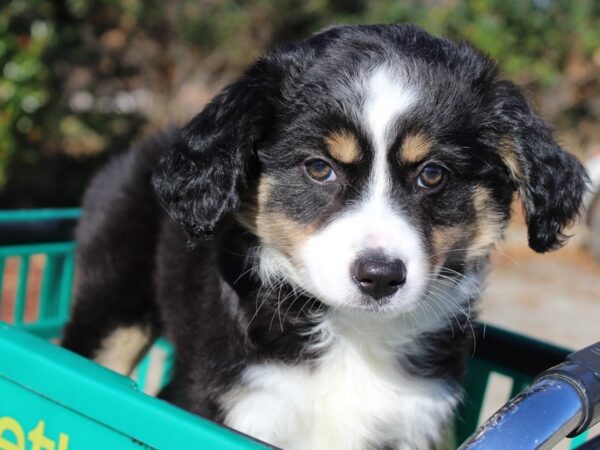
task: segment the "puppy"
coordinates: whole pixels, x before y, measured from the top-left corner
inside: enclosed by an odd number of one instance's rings
[[[563,228],[577,215],[587,180],[581,165],[554,142],[552,134],[515,85],[500,78],[495,63],[469,46],[439,39],[409,24],[330,28],[303,41],[276,49],[255,62],[179,132],[166,132],[117,157],[95,178],[85,196],[83,217],[78,230],[78,278],[72,319],[65,331],[64,346],[127,375],[156,336],[164,333],[176,346],[175,374],[162,396],[178,406],[285,449],[427,449],[439,444],[461,395],[460,380],[470,343],[470,326],[490,254],[507,224],[514,192],[520,195],[528,225],[529,245],[539,253],[554,249],[564,242]]]

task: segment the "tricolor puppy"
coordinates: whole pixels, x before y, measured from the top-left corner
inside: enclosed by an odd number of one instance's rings
[[[500,78],[495,63],[469,46],[440,39],[410,25],[334,27],[298,43],[287,45],[264,55],[180,131],[150,140],[113,160],[94,180],[85,198],[85,212],[79,228],[78,280],[73,318],[66,331],[65,346],[126,374],[157,335],[166,334],[176,346],[175,375],[161,396],[180,406],[285,449],[427,449],[439,444],[461,395],[459,383],[471,333],[469,326],[488,260],[509,219],[512,196],[519,193],[527,219],[530,246],[539,253],[554,249],[564,242],[563,228],[577,215],[587,180],[581,165],[557,145],[548,126],[539,118],[516,86]]]

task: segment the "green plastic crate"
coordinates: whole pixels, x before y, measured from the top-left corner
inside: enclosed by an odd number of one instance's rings
[[[0,324],[0,434],[0,450],[45,449],[67,450],[82,449],[99,449],[124,450],[145,448],[179,450],[188,448],[225,449],[237,450],[268,448],[255,441],[140,392],[135,382],[30,334],[5,324]],[[35,447],[36,440],[44,445]]]
[[[0,450],[43,449],[65,450],[82,449],[134,449],[147,448],[180,450],[185,448],[218,449],[261,449],[269,446],[189,413],[148,395],[142,391],[156,392],[168,379],[173,349],[164,340],[160,339],[134,372],[134,380],[124,377],[48,342],[60,337],[62,328],[68,317],[74,270],[74,256],[75,244],[72,240],[72,228],[80,213],[79,209],[0,211],[0,302],[0,312],[9,300],[12,306],[8,320],[11,324],[0,324]],[[501,374],[512,380],[511,397],[528,385],[537,373],[562,361],[569,351],[489,326],[476,328],[477,352],[470,362],[465,384],[466,397],[457,415],[455,433],[457,442],[461,442],[474,431],[483,418],[481,412],[493,374]],[[35,299],[37,314],[26,313],[32,306],[26,304],[30,275],[33,265],[41,272],[41,282]],[[17,276],[13,297],[9,298],[5,274],[9,261]],[[162,353],[159,371],[162,375],[151,383],[151,374],[157,371],[152,357]],[[572,441],[572,449],[586,439],[580,436]]]
[[[74,243],[70,239],[72,227],[80,212],[76,209],[62,210],[4,211],[0,215],[0,308],[9,301],[12,305],[9,312],[11,325],[0,323],[0,450],[47,449],[51,450],[98,449],[124,450],[145,448],[181,450],[187,448],[245,450],[271,448],[255,440],[175,407],[141,392],[148,387],[153,353],[161,352],[167,356],[161,364],[162,376],[154,390],[165,383],[169,375],[171,348],[163,339],[158,341],[134,372],[136,381],[120,375],[48,342],[58,338],[68,317],[74,271]],[[26,313],[30,275],[34,260],[41,266],[41,282],[36,300],[37,314],[28,320]],[[9,263],[17,274],[12,297],[6,284],[6,270]],[[61,235],[69,237],[68,241],[60,242]],[[38,242],[52,239],[59,242]],[[39,224],[49,225],[42,229]]]

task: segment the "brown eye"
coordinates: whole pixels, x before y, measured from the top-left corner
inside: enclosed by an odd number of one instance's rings
[[[335,173],[329,164],[323,160],[319,159],[314,159],[305,163],[305,169],[307,174],[312,178],[317,181],[322,182],[327,182],[334,181],[338,178]]]
[[[426,189],[434,188],[440,185],[444,181],[445,177],[445,170],[442,166],[435,164],[426,164],[421,171],[417,179],[417,183],[419,187]]]

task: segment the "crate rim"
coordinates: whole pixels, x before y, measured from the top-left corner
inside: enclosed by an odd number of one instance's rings
[[[73,208],[53,208],[31,209],[0,210],[0,222],[21,221],[33,221],[53,219],[78,219],[81,215],[81,208],[71,207]]]
[[[25,389],[54,403],[153,448],[168,449],[186,448],[193,442],[201,443],[209,448],[217,448],[225,450],[256,450],[273,448],[201,417],[193,415],[162,400],[151,397],[139,391],[134,381],[98,365],[80,356],[60,348],[26,332],[0,322],[0,375],[18,388]],[[167,434],[156,430],[169,430]],[[77,385],[77,391],[71,388]]]

